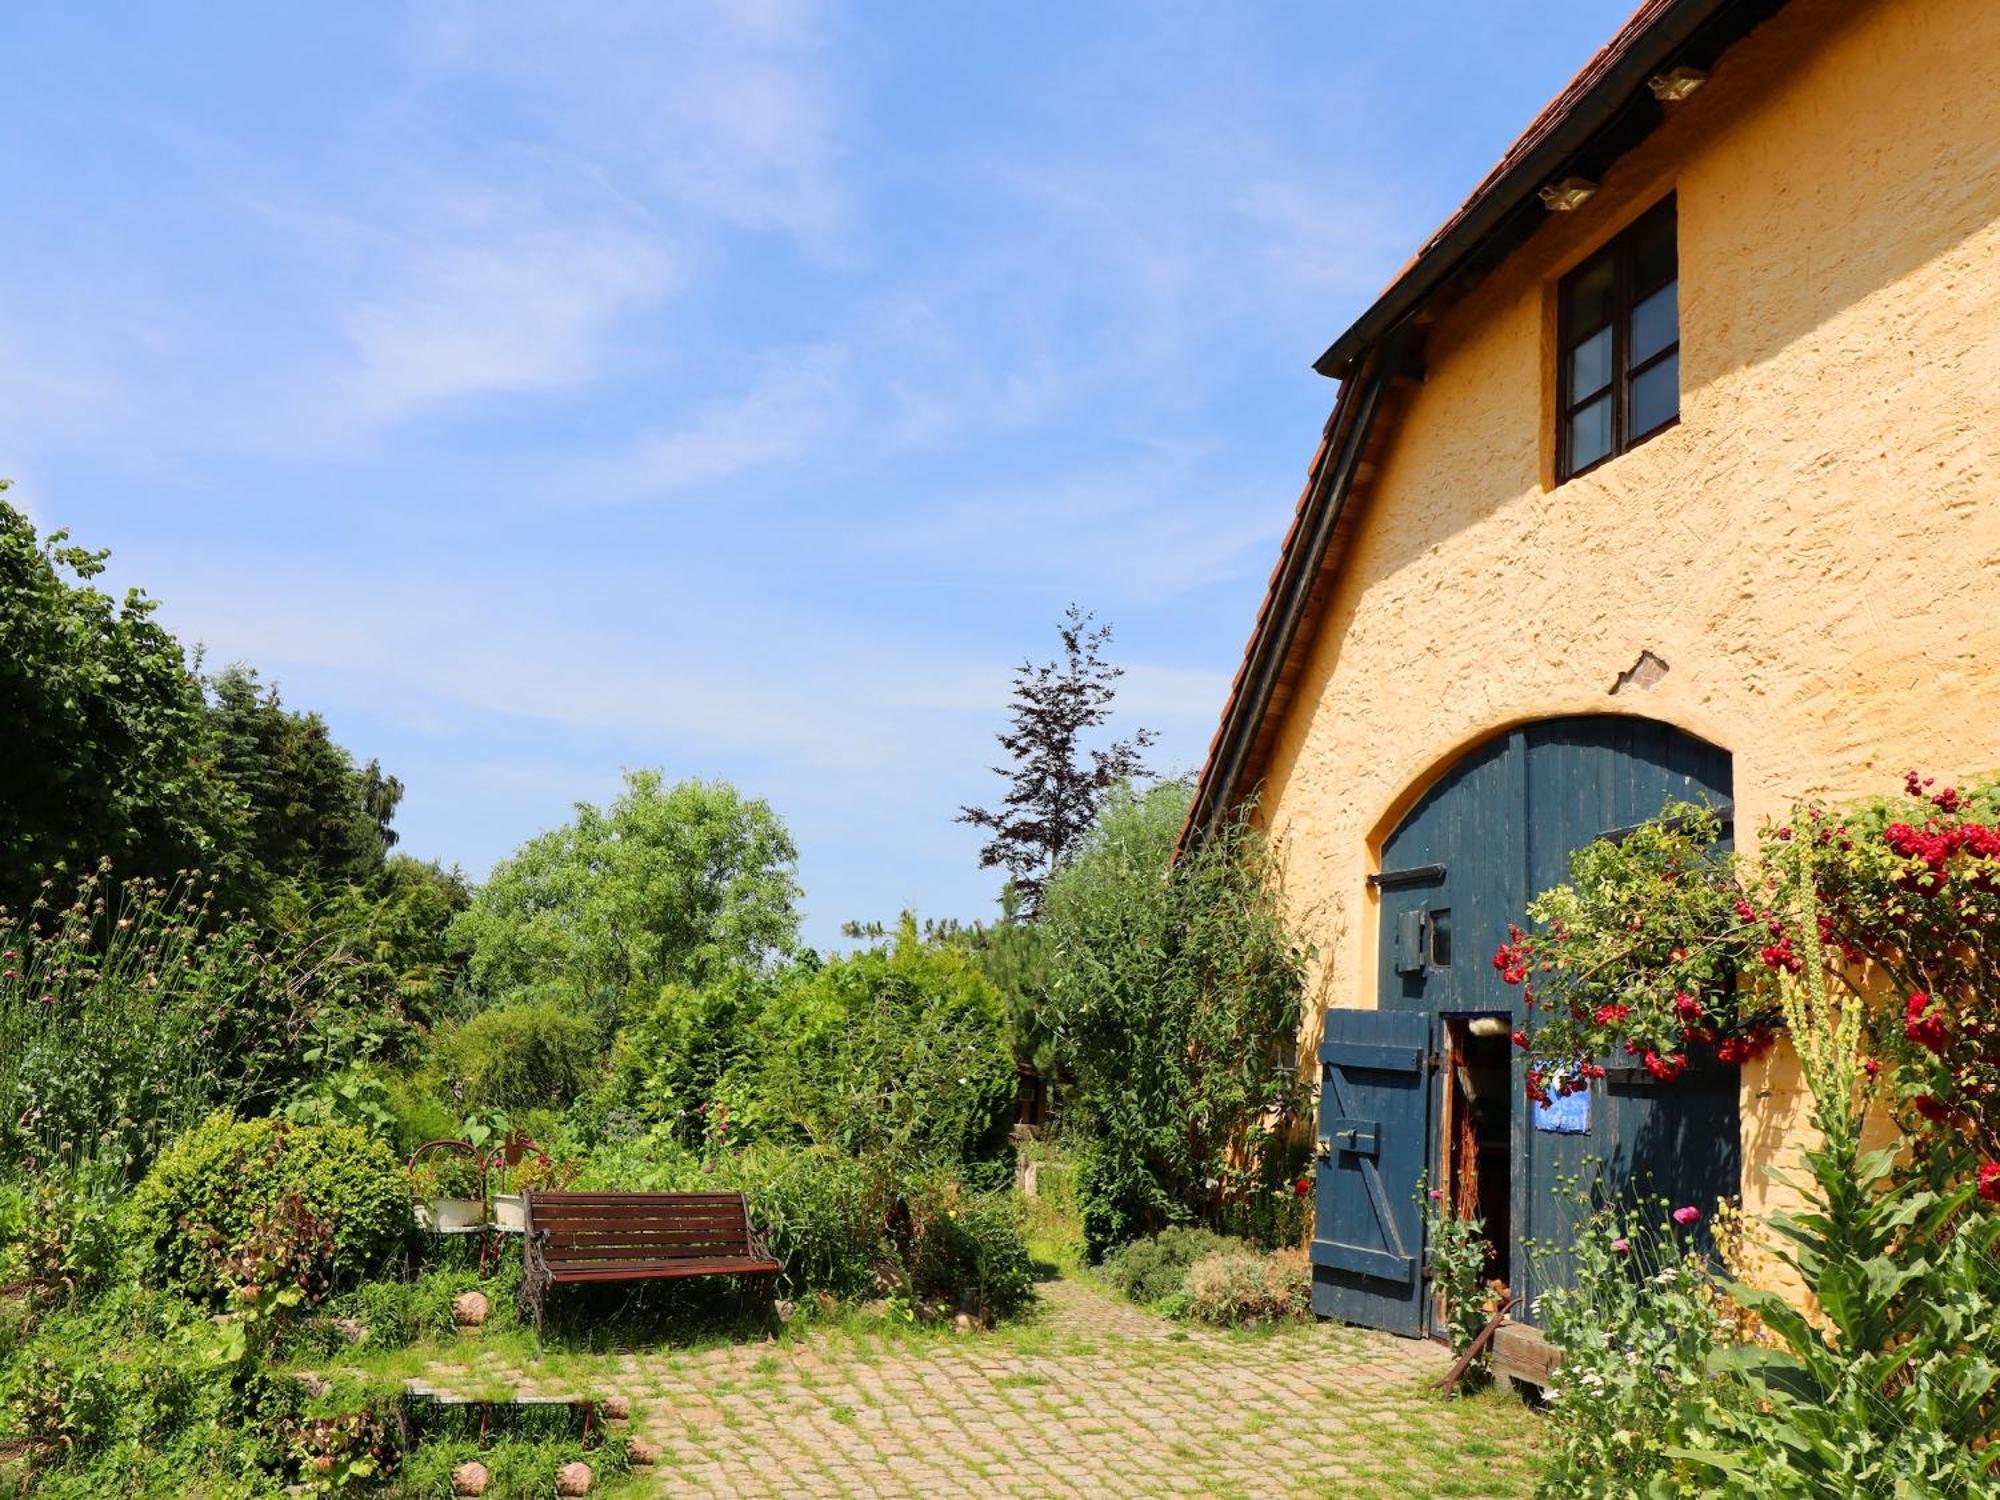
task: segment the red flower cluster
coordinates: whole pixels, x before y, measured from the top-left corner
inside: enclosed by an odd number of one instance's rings
[[[1600,1006],[1594,1012],[1595,1022],[1601,1026],[1609,1026],[1626,1019],[1630,1013],[1630,1007],[1618,1001]]]
[[[1508,929],[1509,939],[1497,949],[1493,959],[1493,967],[1499,972],[1504,983],[1511,985],[1521,985],[1526,983],[1533,960],[1533,950],[1526,940],[1526,935],[1518,925],[1510,924]]]
[[[1944,1017],[1944,1006],[1938,1005],[1934,1013],[1932,997],[1920,991],[1911,994],[1906,1004],[1904,1028],[1908,1039],[1935,1054],[1943,1054],[1949,1039]]]
[[[1716,1044],[1716,1054],[1719,1060],[1728,1064],[1740,1064],[1752,1060],[1770,1050],[1776,1040],[1776,1031],[1770,1025],[1754,1025],[1741,1034],[1724,1038]]]
[[[1759,954],[1761,960],[1768,968],[1781,969],[1796,975],[1803,971],[1803,961],[1794,951],[1789,935],[1778,936],[1776,941],[1761,948]]]
[[[1687,1060],[1685,1053],[1674,1053],[1663,1056],[1653,1049],[1646,1049],[1641,1059],[1642,1065],[1649,1074],[1660,1082],[1669,1083],[1676,1081],[1686,1068]]]
[[[1978,1173],[1978,1196],[1986,1201],[2000,1204],[2000,1163],[1988,1163],[1981,1164]]]

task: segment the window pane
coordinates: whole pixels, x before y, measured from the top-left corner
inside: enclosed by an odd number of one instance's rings
[[[1639,235],[1634,244],[1634,290],[1640,293],[1648,292],[1665,281],[1676,279],[1676,219],[1672,210],[1657,215],[1641,227]]]
[[[1429,945],[1428,966],[1434,969],[1450,969],[1452,962],[1451,927],[1451,910],[1440,908],[1429,913]]]
[[[1678,415],[1678,353],[1667,357],[1634,380],[1631,389],[1631,426],[1634,437],[1648,433]]]
[[[1567,326],[1572,335],[1592,329],[1609,319],[1614,280],[1614,264],[1611,256],[1606,254],[1574,273],[1566,284],[1564,295]]]
[[[1631,321],[1630,362],[1637,365],[1677,340],[1677,281],[1671,283],[1643,300],[1634,308]]]
[[[1569,470],[1575,472],[1602,458],[1609,452],[1611,444],[1611,399],[1606,395],[1571,416],[1569,430]]]
[[[1571,353],[1570,382],[1568,401],[1573,403],[1604,388],[1611,380],[1612,330],[1608,325],[1577,346]]]

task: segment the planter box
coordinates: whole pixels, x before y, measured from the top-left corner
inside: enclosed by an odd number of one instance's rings
[[[438,1233],[459,1233],[479,1230],[485,1223],[484,1204],[480,1199],[442,1198],[433,1200],[420,1200],[415,1204],[417,1221],[422,1228]]]
[[[518,1194],[495,1194],[492,1199],[492,1227],[501,1232],[520,1233],[525,1232],[525,1208],[522,1196]]]

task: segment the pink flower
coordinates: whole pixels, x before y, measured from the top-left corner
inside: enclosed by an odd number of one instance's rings
[[[1981,1199],[2000,1205],[2000,1163],[1985,1163],[1980,1166],[1978,1174],[1978,1194]]]
[[[1442,1202],[1444,1198],[1443,1190],[1434,1188],[1429,1190],[1429,1198],[1434,1202]]]
[[[1673,1210],[1671,1217],[1676,1223],[1685,1227],[1693,1224],[1701,1218],[1700,1210],[1692,1206],[1684,1206]]]
[[[1630,1241],[1622,1237],[1613,1240],[1610,1245],[1611,1250],[1619,1254],[1630,1253]]]

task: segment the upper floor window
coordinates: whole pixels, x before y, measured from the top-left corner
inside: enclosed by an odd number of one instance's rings
[[[1569,479],[1626,450],[1673,423],[1679,415],[1676,213],[1671,197],[1636,221],[1602,250],[1564,277],[1559,287],[1558,480]]]

